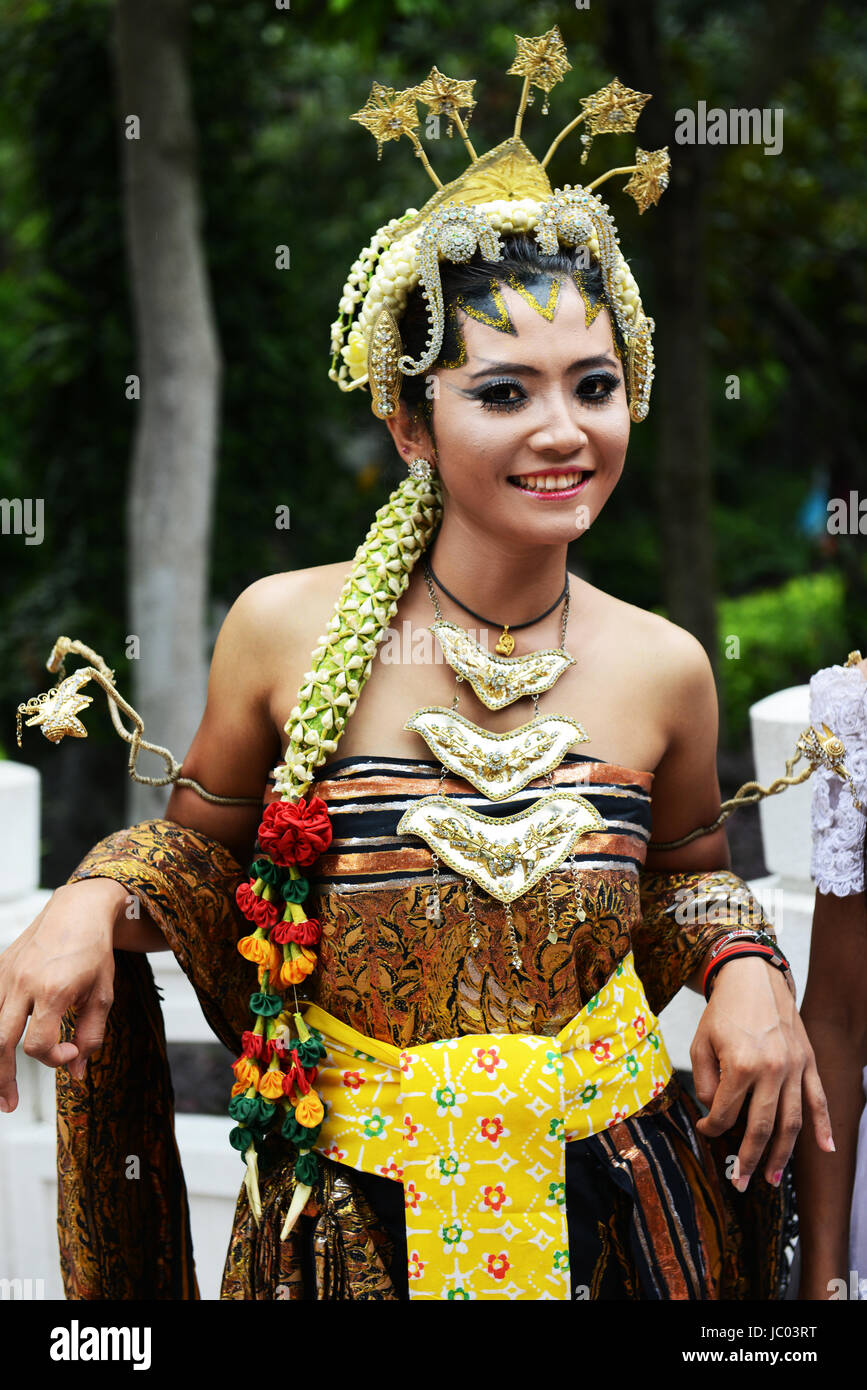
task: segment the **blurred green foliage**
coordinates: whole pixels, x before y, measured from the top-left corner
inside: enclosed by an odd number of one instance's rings
[[[794,577],[776,590],[762,590],[735,598],[722,599],[719,606],[720,696],[727,715],[730,736],[736,743],[747,737],[749,728],[749,708],[754,702],[781,689],[809,682],[811,675],[824,667],[845,662],[849,650],[844,625],[843,585],[840,574],[830,570],[821,573]]]

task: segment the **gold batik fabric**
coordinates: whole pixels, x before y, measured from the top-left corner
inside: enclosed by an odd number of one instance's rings
[[[115,951],[114,999],[101,1048],[93,1055],[80,1082],[63,1067],[56,1071],[58,1200],[57,1224],[63,1282],[67,1299],[198,1299],[186,1187],[174,1134],[174,1098],[157,989],[147,957],[142,953]],[[205,1016],[217,1039],[237,1055],[248,1016],[251,971],[235,945],[250,927],[234,902],[235,888],[249,877],[225,846],[208,836],[158,817],[110,834],[92,848],[69,877],[68,882],[103,876],[124,884],[159,926],[196,991]],[[247,1300],[280,1298],[393,1299],[395,1295],[378,1250],[391,1257],[388,1238],[345,1172],[327,1162],[304,1216],[290,1239],[280,1243],[279,1233],[294,1186],[294,1150],[271,1135],[260,1162],[264,1213],[260,1229],[255,1227],[243,1186],[243,1164],[238,1165],[239,1196],[220,1298]],[[140,1178],[127,1178],[129,1156],[141,1157]],[[62,1040],[72,1037],[73,1018],[69,1013],[63,1020]],[[316,1259],[306,1258],[312,1240]]]
[[[56,1071],[59,1247],[65,1292],[69,1299],[198,1299],[184,1179],[174,1135],[174,1103],[162,1015],[151,969],[146,954],[115,951],[114,1002],[109,1014],[103,1044],[90,1060],[80,1082],[63,1067]],[[124,884],[162,929],[186,973],[191,977],[209,1024],[223,1044],[239,1052],[249,986],[245,964],[235,948],[244,921],[234,904],[234,890],[244,874],[229,850],[209,837],[157,818],[116,832],[94,845],[67,881],[106,876]],[[75,1023],[70,1011],[63,1020],[63,1040],[71,1039]],[[132,1157],[139,1158],[139,1177],[126,1176]]]
[[[674,993],[700,951],[695,926],[679,929],[665,912],[676,892],[708,875],[654,875],[646,924],[634,874],[589,871],[582,875],[589,918],[568,949],[541,943],[525,954],[525,995],[517,999],[497,981],[502,932],[490,932],[492,958],[462,969],[458,987],[447,938],[425,919],[421,892],[369,891],[320,901],[328,948],[307,995],[357,1029],[399,1047],[472,1032],[556,1033],[596,993],[628,950],[633,933],[652,969],[645,990],[654,1013],[665,990]],[[115,995],[103,1042],[79,1083],[57,1068],[58,1233],[64,1286],[69,1299],[198,1299],[185,1184],[174,1135],[174,1103],[159,999],[146,955],[119,951],[115,953]],[[164,819],[152,819],[116,832],[94,845],[67,881],[106,876],[126,885],[161,929],[193,986],[216,1038],[238,1055],[251,987],[249,967],[235,947],[248,928],[233,895],[248,875],[221,842]],[[348,1169],[325,1158],[311,1198],[292,1235],[282,1243],[278,1236],[294,1187],[294,1151],[278,1135],[270,1135],[259,1158],[264,1219],[256,1228],[247,1203],[240,1161],[236,1212],[220,1297],[231,1301],[287,1298],[391,1301],[399,1296],[390,1277],[393,1241]],[[783,1195],[755,1179],[744,1195],[729,1193],[724,1175],[725,1155],[738,1147],[731,1133],[709,1143],[698,1138],[701,1159],[688,1179],[697,1193],[721,1192],[723,1297],[774,1297],[779,1282]],[[639,1116],[580,1143],[631,1166],[646,1229],[665,1232],[665,1205],[657,1183],[639,1181],[642,1159],[632,1129],[688,1100],[674,1080]],[[568,880],[553,876],[557,919],[575,910]],[[141,1177],[134,1181],[126,1176],[126,1156],[141,1155]],[[461,885],[451,885],[443,897],[460,910]],[[616,1231],[598,1258],[614,1258]],[[364,950],[375,922],[378,952]],[[541,888],[538,902],[525,908],[542,916]],[[636,945],[637,971],[644,981],[642,958]],[[63,1037],[72,1034],[72,1018],[66,1016]]]
[[[632,931],[636,962],[651,1008],[657,1014],[669,1003],[701,962],[712,945],[732,930],[746,926],[753,930],[762,930],[776,939],[774,927],[758,900],[744,880],[729,869],[703,872],[642,872],[640,884],[640,915]]]

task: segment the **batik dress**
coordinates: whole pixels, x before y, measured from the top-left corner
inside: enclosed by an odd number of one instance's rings
[[[440,869],[441,922],[430,914],[431,854],[416,838],[396,833],[406,807],[440,788],[436,761],[371,756],[338,758],[325,766],[310,792],[326,801],[334,828],[332,844],[316,863],[309,908],[322,922],[321,966],[307,984],[309,1001],[363,1035],[402,1050],[466,1034],[556,1034],[632,954],[652,1013],[662,1009],[729,924],[722,917],[697,922],[674,911],[686,892],[729,899],[750,891],[732,872],[659,874],[644,872],[653,774],[570,753],[552,773],[555,788],[576,788],[598,811],[605,829],[581,836],[570,858],[552,876],[557,931],[552,943],[543,885],[538,884],[512,910],[523,966],[517,972],[510,958],[502,903],[477,895],[478,949],[468,950],[465,881]],[[710,1142],[694,1128],[701,1111],[675,1073],[637,1113],[612,1117],[597,1134],[565,1144],[565,1189],[551,1196],[565,1205],[568,1245],[557,1252],[575,1299],[774,1299],[784,1295],[794,1221],[789,1181],[774,1190],[757,1174],[744,1195],[727,1179],[727,1158],[738,1149],[744,1124]],[[147,958],[118,951],[115,996],[105,1042],[80,1083],[58,1069],[59,1227],[62,1269],[69,1298],[197,1298],[184,1180],[174,1140],[171,1088],[159,1009]],[[320,1176],[303,1215],[287,1240],[279,1237],[294,1186],[292,1146],[272,1134],[260,1155],[261,1221],[255,1222],[241,1186],[222,1284],[222,1299],[399,1299],[409,1297],[414,1265],[405,1230],[413,1189],[394,1172],[364,1172],[342,1161],[340,1147],[320,1155]],[[247,1018],[248,973],[234,946],[248,928],[233,899],[244,871],[221,844],[163,819],[121,830],[94,847],[70,879],[108,875],[138,894],[194,985],[214,1034],[237,1053]],[[486,814],[516,814],[552,783],[533,782],[495,809],[459,776],[448,776],[440,789],[470,807],[484,800]],[[152,1161],[142,1183],[123,1182],[117,1152],[150,1152]],[[478,1198],[480,1216],[496,1216],[509,1195],[507,1174]],[[364,1056],[345,1067],[347,1096],[364,1081]],[[494,1112],[481,1143],[509,1151]],[[576,916],[574,874],[580,880],[586,919]]]

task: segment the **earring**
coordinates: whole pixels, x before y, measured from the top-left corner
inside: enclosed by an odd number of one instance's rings
[[[430,461],[423,457],[416,457],[411,460],[408,465],[409,472],[413,478],[419,481],[427,481],[431,478],[433,470]]]

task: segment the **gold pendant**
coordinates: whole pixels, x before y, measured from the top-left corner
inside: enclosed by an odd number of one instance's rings
[[[508,630],[508,625],[505,625],[502,633],[495,647],[495,652],[508,657],[514,651],[515,641],[513,637]]]
[[[500,709],[520,698],[542,693],[551,687],[565,670],[575,662],[575,658],[559,649],[545,649],[508,660],[489,652],[458,625],[439,619],[430,626],[440,642],[446,661],[456,673],[469,682],[479,699],[491,710]]]
[[[502,800],[518,792],[531,781],[544,776],[561,762],[567,749],[574,744],[589,741],[589,736],[577,720],[556,714],[542,715],[506,733],[498,734],[484,729],[455,711],[439,706],[421,708],[413,713],[404,725],[405,729],[419,733],[439,761],[453,773],[463,778],[490,800]]]
[[[468,877],[501,903],[510,903],[531,889],[544,875],[555,870],[572,849],[579,835],[607,829],[607,823],[589,800],[571,791],[546,794],[523,812],[507,817],[488,817],[467,808],[454,799],[438,795],[420,798],[399,820],[397,834],[416,834],[455,871]]]

